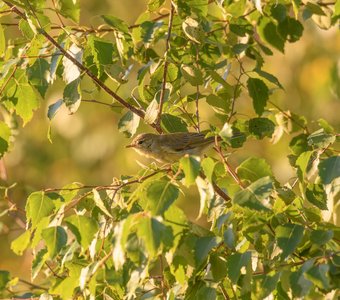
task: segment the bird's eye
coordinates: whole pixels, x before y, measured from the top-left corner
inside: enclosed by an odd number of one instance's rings
[[[140,140],[136,143],[140,145],[141,144],[145,141],[142,140]]]

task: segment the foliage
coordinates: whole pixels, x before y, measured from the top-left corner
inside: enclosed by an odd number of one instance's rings
[[[61,106],[66,106],[70,113],[76,113],[83,101],[105,104],[122,115],[118,125],[121,132],[131,138],[143,122],[159,133],[200,130],[202,125],[201,106],[214,111],[221,123],[211,124],[206,134],[217,137],[215,148],[217,155],[205,158],[185,157],[168,167],[146,167],[133,176],[123,176],[107,186],[88,186],[74,182],[62,188],[33,192],[28,196],[26,206],[26,230],[12,242],[12,249],[18,256],[28,249],[33,251],[32,277],[37,283],[27,283],[29,288],[23,295],[17,287],[22,282],[4,270],[0,272],[0,291],[4,297],[19,296],[63,299],[82,298],[129,299],[155,297],[166,299],[262,299],[270,295],[276,299],[319,298],[327,294],[333,295],[339,284],[339,228],[322,218],[322,211],[333,211],[339,200],[340,160],[334,147],[339,134],[323,119],[314,130],[304,117],[281,109],[270,101],[273,90],[283,88],[278,79],[263,69],[264,61],[276,50],[283,52],[287,43],[297,42],[303,34],[304,22],[311,17],[323,29],[336,25],[339,19],[339,3],[286,1],[214,1],[202,0],[178,1],[149,0],[147,10],[130,26],[115,16],[101,15],[102,25],[97,28],[54,24],[51,20],[51,8],[61,20],[79,21],[80,10],[79,1],[64,0],[52,1],[53,7],[47,7],[46,1],[7,0],[0,2],[1,17],[13,17],[20,33],[13,38],[5,24],[0,27],[0,62],[1,110],[4,116],[0,124],[0,152],[2,156],[8,151],[14,129],[10,121],[19,117],[23,126],[33,118],[34,114],[57,79],[64,81],[63,97],[49,106],[48,117],[51,122]],[[245,148],[247,141],[271,138],[274,144],[285,135],[289,137],[289,161],[297,176],[288,182],[280,183],[274,176],[269,163],[262,158],[249,157],[235,169],[231,166],[227,152]],[[186,186],[196,185],[201,197],[199,216],[205,215],[210,225],[208,229],[191,222],[175,203],[181,192],[186,195]],[[100,89],[112,97],[112,103],[84,99],[88,77],[98,88],[90,94],[94,99]],[[235,104],[248,93],[253,110],[252,116],[240,116]],[[134,80],[138,84],[125,100],[112,88],[126,85]],[[9,187],[4,187],[8,198]]]

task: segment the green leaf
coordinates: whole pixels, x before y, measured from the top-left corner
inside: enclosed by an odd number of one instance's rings
[[[263,17],[260,20],[258,28],[258,32],[260,36],[263,40],[283,53],[284,53],[284,40],[278,32],[277,26],[269,19],[271,18]]]
[[[181,72],[185,80],[191,84],[193,86],[202,85],[203,83],[203,78],[202,73],[200,70],[200,69],[193,65],[190,66],[186,65],[182,65],[181,68]]]
[[[235,247],[235,235],[233,230],[229,225],[224,232],[223,235],[223,239],[225,244],[228,248],[233,250]]]
[[[59,9],[58,12],[63,16],[67,18],[70,18],[74,21],[78,23],[79,22],[80,12],[80,4],[78,0],[77,1],[73,0],[58,0],[59,5]]]
[[[158,253],[162,244],[166,246],[166,247],[170,247],[172,243],[173,238],[171,228],[168,226],[166,226],[154,218],[144,217],[138,222],[137,227],[137,234],[140,239],[144,241],[145,246],[151,258],[155,257]]]
[[[26,38],[26,39],[31,40],[34,38],[35,34],[35,33],[30,26],[27,20],[21,19],[19,22],[19,28],[22,33]]]
[[[194,252],[195,252],[195,258],[196,266],[199,268],[201,265],[207,258],[210,251],[217,246],[218,246],[221,241],[221,237],[209,236],[204,236],[206,237],[201,237],[197,239]]]
[[[195,14],[200,17],[206,17],[208,12],[208,0],[185,0],[186,3]]]
[[[158,8],[162,6],[162,4],[166,1],[164,0],[149,0],[148,5],[148,10],[152,12],[153,11],[157,10]]]
[[[82,248],[86,250],[87,249],[94,238],[96,233],[98,232],[98,224],[96,220],[92,218],[84,216],[78,215],[73,215],[71,216],[66,218],[65,221],[67,225],[72,232],[75,236],[78,242],[82,247]]]
[[[312,259],[305,262],[298,271],[294,272],[291,273],[290,280],[290,285],[292,289],[293,295],[293,296],[298,297],[302,297],[308,294],[310,290],[313,285],[310,281],[306,279],[305,274],[313,265],[314,261],[313,259]]]
[[[330,279],[328,274],[329,270],[329,265],[325,264],[320,264],[322,265],[316,265],[314,266],[306,272],[306,278],[308,279],[321,289],[325,290],[329,290],[330,288]]]
[[[47,115],[50,121],[52,120],[52,119],[56,114],[62,105],[63,103],[63,99],[60,99],[58,100],[54,103],[48,106],[48,110]]]
[[[108,216],[108,217],[113,218],[113,217],[109,211],[104,203],[104,202],[100,193],[94,188],[92,191],[93,193],[93,198],[96,205],[102,212]],[[107,195],[106,196],[107,198]]]
[[[282,260],[286,259],[289,255],[293,253],[301,241],[303,237],[303,234],[304,230],[303,226],[296,224],[287,224],[282,226],[278,226],[275,228],[275,232],[277,240],[278,245],[282,251],[281,256],[280,254],[281,260]]]
[[[339,177],[340,177],[340,157],[338,156],[334,156],[326,159],[320,162],[318,166],[319,171],[319,175],[321,179],[321,181],[325,184],[329,184],[334,180]]]
[[[81,78],[77,78],[66,85],[66,86],[63,93],[63,100],[66,106],[69,110],[71,114],[75,113],[78,109],[80,105],[81,101],[80,79]]]
[[[23,233],[13,241],[12,240],[11,247],[11,248],[15,254],[20,255],[22,255],[25,250],[26,250],[30,243],[31,238],[31,234],[29,230],[27,230]]]
[[[202,160],[201,164],[203,171],[206,176],[206,177],[211,184],[212,182],[213,176],[216,163],[212,158],[208,157],[207,157]]]
[[[13,107],[18,115],[21,117],[25,126],[29,120],[30,121],[33,115],[33,111],[39,107],[39,102],[37,97],[33,89],[26,81],[25,77],[21,74],[20,78],[16,85],[12,85],[7,91],[7,95],[6,99],[5,106],[10,108]],[[19,74],[21,72],[15,72]]]
[[[304,27],[303,26],[299,21],[293,18],[289,17],[288,17],[283,20],[283,21],[279,23],[278,27],[278,31],[281,36],[282,36],[283,40],[287,40],[292,43],[298,41],[301,37],[302,36]]]
[[[269,211],[269,209],[261,203],[272,193],[273,187],[273,183],[270,177],[268,176],[259,179],[244,189],[237,192],[234,197],[233,202],[243,207],[247,207],[251,209],[258,210]]]
[[[230,112],[230,110],[231,98],[227,97],[226,96],[226,95],[219,96],[214,94],[211,94],[206,97],[206,102],[213,108],[215,112],[222,114],[226,114]]]
[[[271,138],[273,134],[275,129],[275,125],[270,119],[266,118],[254,118],[249,120],[249,132],[258,139],[264,139],[262,138],[267,137]]]
[[[203,31],[200,26],[198,22],[194,19],[190,17],[189,17],[182,23],[182,27],[185,34],[191,41],[199,44],[203,41],[204,37]]]
[[[258,295],[259,299],[264,299],[270,295],[276,288],[278,282],[280,278],[281,273],[280,272],[272,275],[269,274],[263,275],[262,275],[258,278],[261,289]]]
[[[79,286],[80,282],[79,281],[81,273],[82,267],[86,267],[78,261],[71,261],[66,264],[68,275],[65,279],[61,280],[58,281],[56,285],[50,287],[49,291],[50,293],[60,295],[61,300],[62,299],[70,299],[74,298],[73,296],[75,288]]]
[[[114,16],[110,15],[102,15],[102,17],[105,22],[106,23],[113,28],[123,33],[128,34],[129,34],[129,29],[127,24],[122,20]]]
[[[154,41],[156,34],[157,31],[163,26],[164,22],[162,21],[150,22],[152,21],[145,21],[140,24],[140,34],[143,42],[146,48],[150,47],[150,44]]]
[[[274,18],[279,22],[280,22],[284,21],[287,15],[287,9],[285,5],[279,3],[274,5],[271,8],[271,13]]]
[[[5,55],[6,49],[6,41],[4,31],[1,25],[0,26],[0,57],[3,57]]]
[[[91,49],[91,52],[93,56],[93,60],[97,67],[98,71],[98,75],[99,77],[102,75],[103,71],[103,66],[107,65],[112,64],[113,60],[113,44],[100,39],[93,36],[90,36],[88,40],[88,44]]]
[[[195,180],[199,173],[200,167],[200,163],[195,157],[191,156],[185,156],[180,159],[180,165],[184,173],[185,177],[185,185],[188,186],[193,185],[191,184],[195,183]]]
[[[136,132],[139,125],[140,119],[141,118],[129,110],[123,117],[119,120],[118,125],[119,132],[122,132],[125,136],[129,138],[133,136]]]
[[[317,131],[308,136],[307,141],[308,139],[308,145],[312,146],[313,148],[317,148],[321,149],[322,148],[326,148],[330,145],[334,143],[336,139],[335,135],[329,134],[324,131],[324,129],[321,129]]]
[[[281,84],[277,78],[273,75],[258,68],[255,68],[254,71],[262,77],[269,81],[270,82],[274,84],[278,87],[282,89],[283,89],[282,85]]]
[[[273,176],[270,165],[263,159],[258,158],[254,157],[250,157],[244,161],[240,164],[236,171],[240,178],[244,180],[248,180],[250,183],[267,176],[273,177]]]
[[[36,88],[42,97],[45,97],[46,92],[49,85],[50,75],[50,66],[46,59],[41,58],[37,58],[39,59],[36,59],[33,65],[28,67],[26,70],[29,83]]]
[[[167,179],[162,179],[150,182],[147,186],[144,195],[145,202],[146,206],[145,210],[150,210],[153,215],[162,215],[177,198],[178,198],[179,192],[178,188],[174,185]]]
[[[163,114],[162,112],[161,120],[161,124],[163,129],[165,129],[165,131],[169,133],[182,132],[188,132],[187,125],[182,118],[169,114]]]
[[[232,50],[235,54],[240,54],[245,51],[250,47],[248,44],[238,43],[240,44],[237,44],[233,45]]]
[[[32,263],[32,274],[31,276],[33,281],[36,278],[39,273],[41,269],[45,263],[48,257],[47,252],[48,254],[48,250],[44,248],[40,250],[35,256]]]
[[[209,262],[210,262],[212,274],[215,281],[217,282],[225,278],[227,274],[227,262],[225,258],[216,254],[211,254],[210,257]]]
[[[297,170],[298,176],[301,182],[305,178],[307,174],[306,174],[310,165],[310,160],[312,156],[313,152],[311,151],[307,151],[302,153],[301,154],[296,161]]]
[[[9,146],[9,142],[11,135],[11,131],[7,124],[1,121],[0,122],[0,159],[7,151]]]
[[[200,206],[199,213],[196,219],[200,219],[203,214],[205,207],[206,209],[207,203],[210,203],[215,197],[214,190],[212,184],[207,181],[209,180],[205,180],[201,177],[197,177],[196,180],[196,184],[199,192],[200,198]]]
[[[9,272],[4,270],[0,270],[0,291],[3,291],[6,287],[9,282],[10,282],[11,278],[10,279],[10,274]]]
[[[55,208],[55,204],[54,201],[56,198],[55,194],[51,193],[47,194],[44,193],[46,192],[34,192],[28,197],[25,210],[26,210],[27,220],[32,222],[32,226],[34,229],[39,222],[39,221],[48,216],[53,212]]]
[[[241,275],[241,271],[245,266],[247,273],[251,271],[251,252],[246,252],[244,253],[236,253],[229,256],[227,260],[228,276],[232,283],[236,284],[238,281]]]
[[[333,238],[334,234],[333,230],[314,230],[311,232],[310,239],[311,237],[311,242],[320,246],[325,244],[331,240]]]
[[[53,227],[49,227],[43,230],[42,232],[42,236],[45,241],[48,251],[49,257],[52,259],[59,253],[62,248],[66,245],[67,241],[67,234],[63,227],[59,226],[55,226]]]
[[[293,137],[289,144],[289,147],[293,153],[293,154],[298,156],[302,153],[312,149],[308,146],[307,135],[305,134],[300,134],[294,137]]]
[[[265,83],[261,80],[257,78],[249,78],[247,82],[247,86],[249,94],[253,100],[253,106],[256,112],[259,116],[263,113],[267,103],[267,101],[269,97],[269,92],[268,88]]]
[[[322,210],[328,210],[327,205],[327,195],[324,189],[322,184],[317,184],[309,183],[307,186],[305,194],[306,194],[306,198],[309,202],[313,204]]]

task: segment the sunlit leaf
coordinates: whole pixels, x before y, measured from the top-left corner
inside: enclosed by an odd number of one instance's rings
[[[51,227],[47,228],[42,231],[42,236],[45,241],[48,251],[49,257],[53,259],[66,244],[67,242],[67,234],[63,227],[59,226],[54,226],[56,227]]]
[[[10,137],[11,135],[11,131],[9,127],[4,122],[0,121],[0,158],[4,155],[7,150],[8,150]]]
[[[70,60],[66,57],[64,57],[63,60],[64,71],[63,74],[64,81],[68,84],[74,81],[80,77],[80,71],[78,67]],[[81,63],[82,61],[83,54],[83,50],[76,45],[77,44],[72,44],[68,51],[68,53],[74,57],[77,61]]]
[[[195,180],[199,173],[200,167],[200,163],[195,157],[191,156],[186,156],[180,159],[180,165],[183,170],[185,177],[185,185],[188,186],[193,185],[191,184],[195,183]]]
[[[151,124],[155,122],[158,116],[159,109],[159,105],[156,99],[154,99],[149,105],[146,110],[145,115],[144,121],[149,124]]]
[[[25,250],[26,250],[30,243],[31,235],[30,230],[29,232],[28,230],[23,233],[11,243],[11,248],[15,254],[20,255],[22,255]]]
[[[241,206],[247,207],[251,209],[258,210],[268,211],[269,209],[262,203],[271,193],[273,189],[273,183],[271,178],[268,176],[259,179],[244,189],[236,193],[234,197],[233,202]]]
[[[182,23],[182,27],[184,32],[189,39],[194,42],[200,44],[204,38],[203,31],[199,25],[199,23],[194,19],[189,17]]]
[[[244,180],[248,180],[250,182],[254,182],[259,179],[263,177],[269,176],[271,177],[273,176],[270,165],[263,159],[252,157],[250,157],[241,163],[237,169],[237,172],[240,178]]]
[[[177,198],[178,198],[179,192],[178,188],[174,185],[167,179],[161,179],[156,181],[151,182],[147,185],[145,193],[145,197],[146,209],[150,210],[153,215],[162,215]]]
[[[134,135],[139,125],[140,119],[140,117],[130,111],[129,111],[119,120],[118,124],[118,128],[120,132],[124,133],[125,136],[130,137]]]
[[[34,192],[28,197],[26,205],[26,214],[29,221],[30,219],[33,229],[39,222],[39,221],[48,216],[52,213],[55,207],[55,205],[54,200],[58,197],[56,194],[52,193],[47,194],[44,192]]]
[[[97,232],[98,230],[98,226],[97,221],[89,217],[78,215],[71,215],[65,219],[66,224],[75,236],[79,244],[85,249],[87,249],[94,238],[94,236]]]

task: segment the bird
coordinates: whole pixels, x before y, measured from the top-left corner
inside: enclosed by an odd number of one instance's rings
[[[161,134],[143,133],[136,136],[133,140],[131,144],[126,146],[128,148],[132,148],[141,155],[155,160],[161,163],[169,163],[178,161],[182,156],[188,155],[201,156],[205,150],[215,142],[215,137],[213,136],[206,138],[204,133],[190,132],[176,132],[178,133]]]

